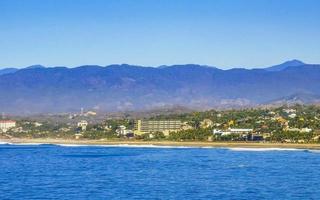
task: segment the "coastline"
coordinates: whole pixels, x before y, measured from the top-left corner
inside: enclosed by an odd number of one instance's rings
[[[0,141],[13,144],[54,144],[77,145],[117,145],[140,146],[142,147],[147,145],[154,146],[159,146],[159,147],[163,146],[186,147],[201,147],[234,148],[272,148],[295,149],[303,149],[320,150],[320,144],[307,144],[285,143],[269,143],[247,142],[213,142],[191,141],[178,142],[174,141],[148,141],[126,140],[86,140],[62,139],[42,138],[38,139],[20,138],[12,138],[10,139],[0,139]]]

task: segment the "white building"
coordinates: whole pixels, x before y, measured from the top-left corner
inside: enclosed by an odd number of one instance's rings
[[[308,128],[303,128],[302,127],[301,132],[308,133],[312,132],[312,129]]]
[[[253,129],[245,129],[241,128],[235,129],[230,128],[228,129],[231,133],[238,134],[246,134],[254,132],[253,131]]]
[[[225,132],[219,129],[214,129],[213,132],[214,135],[221,135]]]
[[[235,129],[230,128],[225,131],[217,129],[214,129],[213,132],[214,135],[220,135],[225,136],[223,135],[238,134],[248,134],[253,132],[253,129],[241,129],[243,128],[239,129],[241,128]]]
[[[302,129],[296,128],[292,128],[286,127],[288,128],[284,129],[285,131],[296,132],[304,133],[308,133],[312,132],[312,129],[308,128],[300,128]]]
[[[0,120],[0,131],[5,132],[6,132],[11,128],[16,127],[16,121],[10,120]]]
[[[119,135],[125,135],[126,133],[126,127],[124,125],[120,125],[117,129],[116,131],[118,134]]]
[[[87,127],[88,123],[86,120],[81,120],[81,121],[77,123],[77,125],[80,129],[81,128],[82,131],[85,131]]]
[[[36,122],[34,122],[34,124],[37,128],[38,127],[42,126],[42,123]]]
[[[129,134],[133,134],[133,131],[125,128],[127,127],[123,125],[121,125],[117,128],[116,133],[120,136],[125,136]]]
[[[294,109],[283,109],[283,113],[284,112],[288,114],[292,113],[296,113],[296,110]]]
[[[288,117],[293,119],[294,118],[298,115],[296,113],[292,113],[288,115]]]

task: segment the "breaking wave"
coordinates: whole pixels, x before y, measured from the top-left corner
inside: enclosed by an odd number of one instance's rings
[[[311,150],[306,149],[290,148],[248,148],[237,147],[233,148],[227,148],[228,150],[235,151],[252,151],[256,152],[273,151],[313,151]]]
[[[168,145],[146,144],[113,144],[67,144],[63,143],[59,144],[37,143],[13,143],[2,141],[0,141],[0,145],[6,145],[27,146],[33,146],[48,145],[66,147],[96,147],[117,148],[153,148],[174,149],[191,149],[189,148],[196,149],[219,149],[240,152],[257,152],[278,151],[297,151],[315,153],[320,153],[320,150],[314,149],[310,149],[288,148],[267,148],[239,147],[226,147],[204,146],[199,147],[195,146],[172,146]]]
[[[111,144],[107,145],[101,144],[53,144],[55,145],[65,147],[91,147],[89,146],[96,147],[115,147],[124,148],[122,147],[129,148],[197,148],[197,147],[179,146],[173,146],[157,145],[149,144],[151,145],[147,145],[123,144]]]

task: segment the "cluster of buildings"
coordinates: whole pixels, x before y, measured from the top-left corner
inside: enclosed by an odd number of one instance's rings
[[[177,132],[183,130],[193,129],[194,128],[186,123],[179,120],[136,120],[133,131],[128,129],[124,125],[120,125],[116,131],[119,136],[132,136],[137,135],[150,134],[159,132],[164,134],[164,136],[168,136],[172,132]],[[214,129],[213,128],[212,132],[214,136],[225,136],[233,134],[238,134],[246,137],[250,136],[250,139],[254,140],[258,140],[263,138],[255,134],[253,129],[239,129],[241,128],[236,129],[230,128],[226,130]],[[209,119],[205,119],[200,122],[200,128],[212,128],[215,124]]]
[[[117,130],[116,128],[116,133],[120,136],[132,137],[135,135],[139,135],[155,133],[160,132],[164,134],[165,136],[169,136],[170,131],[171,132],[176,132],[180,130],[182,130],[182,128],[184,124],[179,120],[137,120],[134,126],[134,130],[127,129],[127,127],[123,125],[118,126]]]
[[[129,138],[143,135],[143,138],[149,135],[150,138],[158,136],[153,133],[161,133],[165,136],[169,136],[173,132],[200,128],[212,132],[211,138],[226,140],[235,138],[240,140],[255,141],[266,140],[272,138],[273,130],[290,132],[313,133],[319,129],[313,124],[301,125],[297,126],[295,122],[300,122],[311,118],[300,110],[291,109],[281,109],[258,113],[253,115],[239,116],[235,117],[219,113],[205,116],[199,117],[203,121],[193,120],[186,121],[171,119],[163,120],[151,120],[143,119],[134,121],[134,127],[131,120],[115,119],[106,122],[108,123],[88,125],[96,122],[90,118],[80,117],[61,127],[54,132],[46,127],[42,128],[42,124],[37,122],[31,122],[19,121],[17,128],[15,120],[0,120],[0,133],[10,132],[25,133],[32,132],[41,133],[52,132],[58,134],[63,133],[74,134],[76,139],[96,133],[93,131],[106,131],[105,133]],[[91,111],[84,113],[82,109],[80,116],[93,116],[97,114]],[[311,116],[315,118],[306,122],[317,122],[320,115]],[[255,127],[255,129],[249,128],[242,128],[244,127]],[[127,128],[124,124],[130,124]],[[241,128],[230,128],[232,127],[241,127]],[[190,132],[184,132],[187,134]],[[320,133],[319,138],[320,141]]]
[[[263,140],[266,136],[265,134],[261,134],[255,133],[253,129],[239,128],[228,128],[227,130],[213,129],[213,135],[216,136],[226,136],[234,134],[240,135],[243,139],[253,141],[259,141]]]
[[[137,120],[134,127],[134,131],[126,129],[126,127],[122,125],[118,127],[117,131],[118,135],[125,136],[129,134],[133,136],[134,135],[150,134],[160,132],[167,136],[172,132],[177,132],[183,130],[193,129],[193,127],[179,120]],[[212,129],[213,136],[225,136],[233,134],[237,134],[241,135],[249,140],[262,140],[263,137],[255,133],[253,129],[230,128],[226,130]],[[200,128],[212,128],[215,124],[209,119],[205,119],[200,122]]]

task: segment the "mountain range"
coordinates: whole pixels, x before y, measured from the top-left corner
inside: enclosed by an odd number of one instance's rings
[[[105,66],[87,65],[74,68],[60,67],[47,67],[36,65],[21,69],[13,68],[0,69],[0,112],[15,114],[55,113],[68,112],[77,112],[80,108],[107,111],[144,110],[178,106],[183,106],[195,109],[224,108],[236,108],[266,105],[292,103],[320,103],[320,64],[306,64],[298,60],[293,60],[274,66],[256,69],[249,69],[239,68],[224,70],[214,67],[191,64],[154,67],[146,67],[123,64]]]

